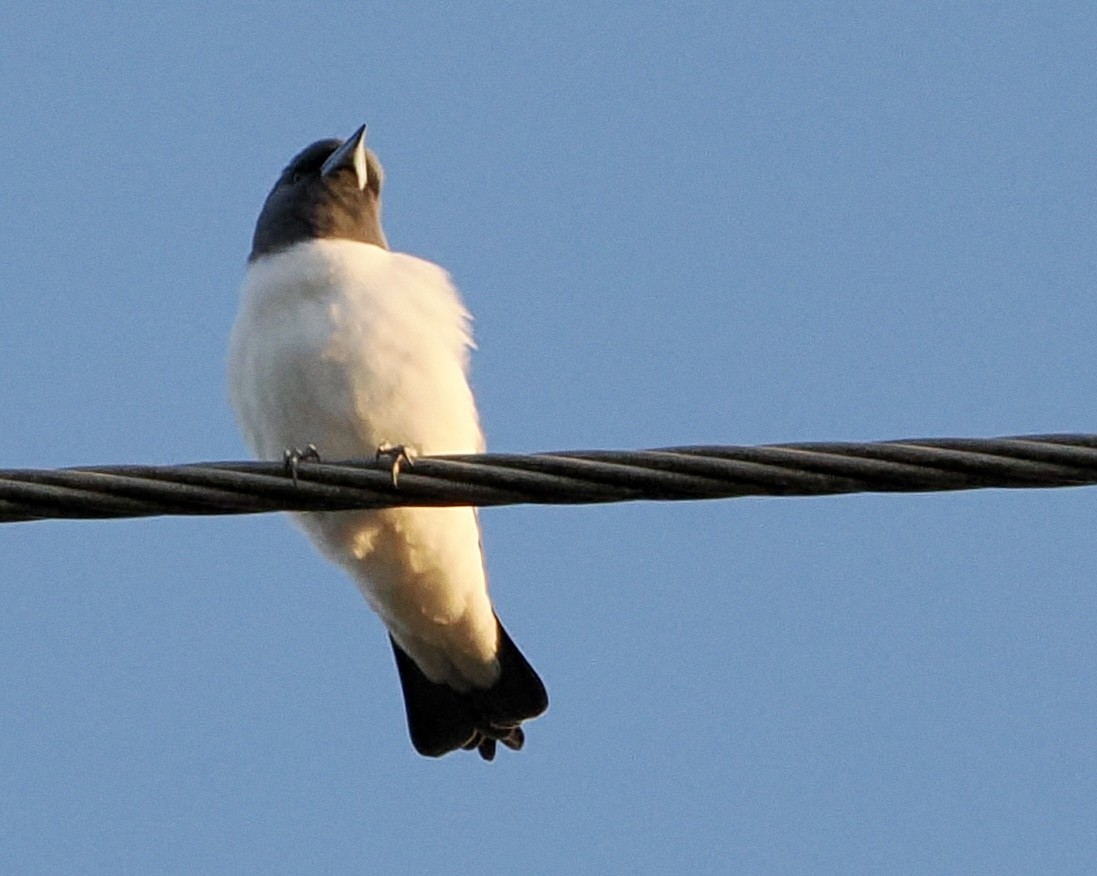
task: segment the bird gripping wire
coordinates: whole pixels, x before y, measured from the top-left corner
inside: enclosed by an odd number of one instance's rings
[[[278,511],[328,511],[405,506],[541,504],[586,504],[641,500],[661,501],[762,496],[807,496],[873,492],[923,492],[991,488],[1043,488],[1097,484],[1097,434],[1063,434],[982,439],[920,439],[866,443],[811,443],[746,446],[696,446],[634,451],[573,451],[531,454],[489,454],[418,457],[394,484],[390,461],[379,459],[330,462],[300,458],[294,478],[281,462],[219,462],[164,466],[113,465],[46,470],[0,470],[0,523],[50,519],[95,519],[177,515],[245,514]]]

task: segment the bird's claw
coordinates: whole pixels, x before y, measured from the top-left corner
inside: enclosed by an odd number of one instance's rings
[[[288,448],[284,451],[283,460],[286,473],[290,475],[295,487],[298,485],[298,467],[300,462],[304,460],[309,460],[319,462],[321,458],[317,448],[314,444],[308,443],[304,450],[296,448]]]
[[[391,476],[393,489],[398,489],[398,480],[402,464],[406,464],[409,468],[414,466],[415,451],[404,445],[396,445],[382,444],[377,449],[375,455],[375,461],[379,461],[383,458],[391,459]]]

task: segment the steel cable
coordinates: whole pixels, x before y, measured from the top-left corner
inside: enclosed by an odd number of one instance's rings
[[[1097,484],[1097,435],[1083,434],[974,439],[925,439],[864,443],[813,443],[748,446],[693,446],[634,451],[572,451],[531,454],[494,454],[423,457],[403,467],[395,486],[390,460],[299,461],[295,479],[285,464],[269,462],[220,462],[166,466],[117,465],[44,470],[0,470],[0,523],[61,518],[99,519],[169,515],[243,514],[276,511],[325,511],[417,505],[587,504],[637,500],[686,500],[760,496],[808,496],[871,492],[919,492],[993,488],[1043,488]]]

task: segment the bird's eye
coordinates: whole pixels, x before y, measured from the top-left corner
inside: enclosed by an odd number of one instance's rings
[[[290,185],[296,185],[300,180],[302,176],[300,172],[295,170],[290,175],[288,181]]]

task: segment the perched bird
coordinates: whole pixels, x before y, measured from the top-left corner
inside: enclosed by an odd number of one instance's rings
[[[485,444],[467,375],[471,321],[446,271],[427,261],[390,250],[380,224],[382,169],[375,155],[365,147],[365,126],[347,140],[320,140],[300,152],[283,171],[266,200],[257,223],[229,353],[229,393],[244,439],[261,460],[281,460],[289,449],[313,446],[325,459],[373,458],[378,451],[413,454],[482,453]],[[477,511],[471,507],[402,508],[368,511],[301,513],[293,516],[322,553],[345,569],[388,629],[403,690],[410,738],[418,753],[435,757],[456,749],[476,749],[485,760],[493,759],[497,741],[517,751],[525,742],[521,722],[545,712],[548,700],[541,680],[500,624],[489,597]]]

